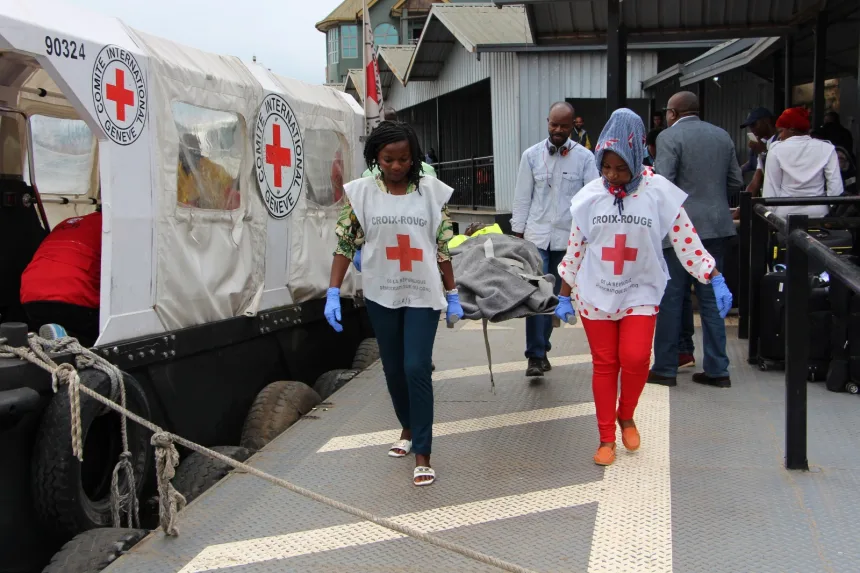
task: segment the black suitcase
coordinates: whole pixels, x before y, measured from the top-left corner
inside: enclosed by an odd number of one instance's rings
[[[809,229],[808,234],[832,250],[837,254],[846,256],[851,254],[853,250],[853,235],[851,231],[845,230],[815,229]],[[784,264],[786,252],[786,245],[784,237],[780,234],[774,236],[775,245],[779,245],[771,250],[773,259],[771,268],[777,264]],[[810,256],[808,264],[808,270],[811,275],[819,275],[825,271],[825,266]]]
[[[784,368],[785,356],[785,284],[786,276],[784,272],[766,273],[761,282],[759,353],[758,360],[761,370],[779,369]],[[827,378],[827,372],[830,361],[831,333],[831,316],[828,287],[821,285],[817,277],[810,277],[811,287],[808,305],[809,319],[809,380],[822,381]]]

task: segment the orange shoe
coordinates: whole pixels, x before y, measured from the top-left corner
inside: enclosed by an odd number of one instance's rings
[[[598,449],[593,458],[595,464],[602,466],[610,466],[615,460],[615,442],[611,446],[601,445]]]
[[[638,430],[635,426],[626,428],[622,427],[618,418],[619,427],[621,427],[622,433],[622,443],[628,451],[634,451],[638,450],[641,444],[641,439]]]

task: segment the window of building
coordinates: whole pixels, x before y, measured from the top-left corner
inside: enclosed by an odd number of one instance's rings
[[[342,50],[344,59],[351,58],[358,58],[358,26],[354,25],[342,26]]]
[[[351,169],[351,163],[346,140],[343,135],[336,131],[321,129],[306,129],[303,134],[303,143],[305,147],[307,167],[305,171],[307,179],[307,200],[323,207],[332,205],[340,201],[343,196],[343,185],[345,181],[350,179]]]
[[[335,27],[327,31],[328,51],[328,64],[335,64],[339,63],[339,29]]]
[[[374,31],[374,40],[377,46],[388,45],[394,45],[398,44],[399,40],[397,29],[389,23],[382,23],[377,25]]]
[[[416,44],[419,42],[423,29],[424,22],[422,20],[417,22],[411,22],[409,28],[409,35],[410,33],[409,42],[412,44]]]
[[[229,211],[240,207],[239,176],[244,153],[245,126],[242,118],[236,113],[208,109],[180,102],[173,102],[172,112],[179,139],[179,151],[177,171],[177,200],[180,205],[200,209]]]
[[[34,177],[38,190],[44,194],[71,195],[86,195],[90,190],[96,159],[96,140],[86,123],[80,120],[56,118],[34,114],[30,119],[33,149]]]

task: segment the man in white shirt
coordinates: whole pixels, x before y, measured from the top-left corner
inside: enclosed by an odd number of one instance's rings
[[[771,146],[768,156],[763,193],[763,197],[812,197],[837,196],[843,194],[843,186],[838,159],[834,146],[828,142],[814,139],[809,136],[810,123],[808,109],[796,107],[785,110],[778,120],[776,125],[780,130],[779,141]],[[775,207],[773,212],[782,218],[790,214],[805,214],[811,217],[818,218],[826,216],[829,210],[829,205],[789,207]]]
[[[567,250],[571,221],[570,207],[573,196],[587,183],[600,176],[591,151],[570,139],[574,126],[575,110],[568,102],[558,102],[551,106],[548,119],[548,138],[527,149],[522,156],[517,179],[511,224],[514,235],[534,243],[542,255],[545,274],[552,273],[555,277],[555,292],[557,295],[562,284],[556,270]],[[526,319],[526,356],[528,360],[527,377],[539,377],[552,368],[546,355],[551,349],[552,316],[534,316]]]

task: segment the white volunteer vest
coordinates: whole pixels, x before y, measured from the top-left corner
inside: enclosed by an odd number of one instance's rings
[[[362,284],[365,298],[388,308],[415,307],[442,310],[447,306],[437,262],[437,232],[442,219],[441,210],[450,199],[453,189],[433,177],[422,177],[418,190],[406,195],[392,195],[380,190],[373,176],[352,181],[344,187],[366,239],[362,252]]]
[[[602,178],[589,182],[573,199],[571,205],[572,218],[584,235],[587,245],[584,260],[576,277],[576,284],[580,298],[600,310],[610,313],[637,306],[660,304],[669,276],[662,250],[662,240],[669,232],[687,195],[663,177],[646,170],[638,189],[624,200],[621,215],[612,195],[604,186]]]

